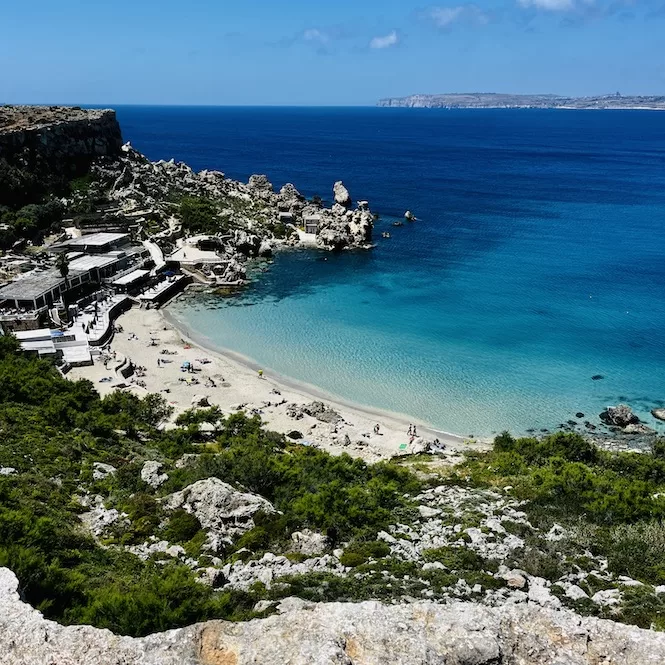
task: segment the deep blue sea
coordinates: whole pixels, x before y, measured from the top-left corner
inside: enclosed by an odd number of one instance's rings
[[[627,401],[650,426],[658,427],[648,410],[665,404],[665,113],[638,111],[445,110],[348,108],[212,108],[118,107],[124,137],[153,159],[174,157],[198,169],[213,168],[244,181],[253,173],[266,173],[276,187],[292,181],[302,193],[330,200],[333,181],[343,179],[355,200],[366,199],[381,218],[376,228],[377,246],[373,251],[336,254],[298,251],[281,253],[240,297],[197,296],[177,302],[174,312],[215,343],[253,358],[267,368],[315,385],[341,397],[407,414],[449,432],[479,436],[506,429],[552,428],[582,412],[595,423],[604,405]],[[395,229],[391,222],[410,208],[420,220]],[[381,239],[382,230],[391,230],[391,239]]]

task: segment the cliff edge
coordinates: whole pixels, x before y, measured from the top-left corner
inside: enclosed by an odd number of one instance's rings
[[[84,109],[71,107],[0,106],[0,162],[3,169],[8,171],[7,178],[13,181],[31,179],[37,179],[56,184],[68,178],[72,178],[85,174],[94,160],[100,157],[113,157],[119,155],[122,142],[121,130],[113,110]],[[2,182],[0,177],[0,194],[2,191]]]
[[[90,626],[64,626],[44,619],[39,612],[19,599],[17,578],[10,570],[0,567],[0,664],[7,665],[242,665],[251,663],[305,665],[422,665],[440,663],[455,665],[517,665],[536,663],[540,665],[654,665],[665,662],[665,635],[595,618],[582,618],[572,613],[526,605],[489,608],[461,601],[443,605],[427,602],[386,606],[378,602],[313,604],[290,597],[280,604],[277,615],[242,623],[212,621],[141,638],[122,637]]]

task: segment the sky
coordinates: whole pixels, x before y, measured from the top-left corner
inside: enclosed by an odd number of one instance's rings
[[[220,0],[32,0],[25,2],[0,1],[0,103],[283,105],[374,105],[379,98],[422,93],[473,92],[550,93],[573,95],[602,94],[665,94],[665,0],[485,0],[428,4],[410,0],[338,0],[334,1]]]

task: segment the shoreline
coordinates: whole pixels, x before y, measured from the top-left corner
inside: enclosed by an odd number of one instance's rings
[[[206,338],[190,328],[166,309],[141,309],[134,306],[118,317],[115,324],[121,326],[122,332],[116,332],[104,350],[105,356],[97,357],[93,365],[72,368],[67,377],[73,379],[89,379],[103,397],[118,388],[129,390],[141,397],[153,392],[162,395],[175,410],[163,427],[171,427],[178,414],[198,406],[218,406],[225,416],[242,411],[260,416],[266,428],[287,435],[297,432],[290,440],[335,454],[345,453],[372,462],[423,452],[428,442],[439,439],[441,464],[455,464],[463,451],[486,449],[491,445],[485,440],[471,440],[438,430],[409,416],[348,401],[291,378],[267,371],[260,376],[257,363],[230,350],[217,347]],[[126,380],[104,364],[104,357],[111,358],[114,354],[129,359],[142,369]],[[301,409],[313,402],[322,402],[335,412],[319,419]],[[408,433],[410,423],[417,425],[418,435],[412,438]],[[181,366],[189,361],[195,373],[186,372]],[[379,433],[373,430],[378,423]]]
[[[262,370],[268,371],[270,380],[279,385],[315,400],[324,401],[337,410],[353,410],[377,420],[387,419],[402,423],[407,429],[410,423],[415,423],[422,432],[431,437],[438,438],[445,443],[452,443],[468,446],[469,437],[465,437],[438,429],[430,424],[403,413],[356,402],[334,394],[312,384],[287,376],[261,365],[255,360],[230,349],[216,345],[209,338],[195,330],[167,310],[173,300],[166,307],[160,308],[159,312],[165,322],[179,333],[185,341],[208,352],[225,358],[230,361],[255,372]],[[477,443],[489,445],[489,441],[479,437],[472,440]]]

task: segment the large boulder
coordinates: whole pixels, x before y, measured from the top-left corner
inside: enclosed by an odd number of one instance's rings
[[[390,606],[377,602],[315,604],[292,598],[281,601],[274,616],[243,622],[211,621],[140,638],[124,637],[86,625],[66,627],[47,619],[20,598],[18,578],[7,568],[0,568],[0,661],[5,665],[68,664],[85,665],[236,665],[289,663],[293,665],[423,665],[438,663],[468,665],[659,665],[665,662],[665,634],[608,621],[545,608],[529,603],[492,608],[455,601],[442,605],[424,601]]]
[[[164,507],[168,510],[183,509],[196,516],[202,527],[208,531],[208,548],[218,552],[224,544],[231,544],[233,540],[251,529],[255,526],[253,518],[257,512],[274,513],[275,509],[271,503],[264,498],[255,494],[240,491],[217,478],[213,477],[195,482],[179,492],[169,495],[162,500]]]
[[[319,554],[325,550],[329,546],[328,538],[323,534],[306,529],[291,534],[292,545],[291,550],[307,556],[313,556]]]
[[[347,208],[351,206],[352,202],[351,197],[348,190],[344,185],[342,181],[338,181],[334,183],[333,188],[334,202],[343,206]]]
[[[659,420],[665,421],[665,408],[659,408],[651,410],[651,413],[653,417]]]
[[[160,473],[160,470],[164,464],[156,461],[152,460],[145,462],[141,470],[141,479],[153,488],[157,488],[168,480],[168,475],[164,473]]]
[[[620,403],[618,406],[608,406],[605,411],[600,414],[600,418],[606,425],[623,428],[629,425],[639,423],[639,419],[629,406]]]
[[[333,424],[339,422],[342,418],[340,414],[336,411],[320,401],[315,401],[302,407],[302,412],[322,422]]]
[[[273,188],[272,184],[269,180],[266,175],[260,174],[253,174],[249,179],[248,186],[252,189],[260,191],[268,191],[272,192]]]
[[[287,183],[281,188],[279,193],[282,200],[289,203],[294,202],[301,202],[305,200],[305,198],[297,189],[292,183]]]

